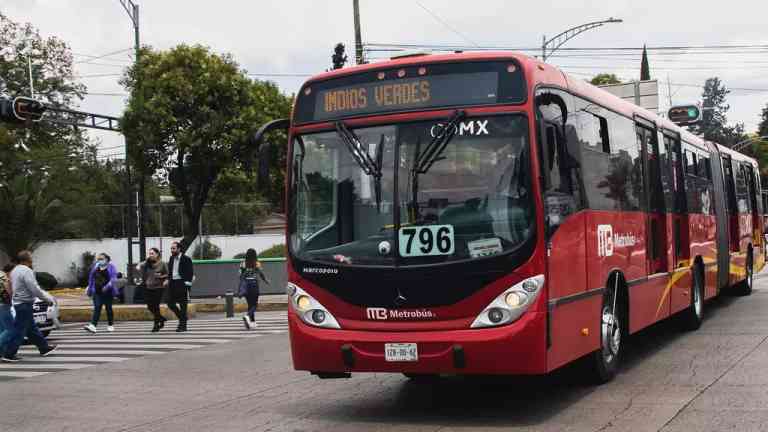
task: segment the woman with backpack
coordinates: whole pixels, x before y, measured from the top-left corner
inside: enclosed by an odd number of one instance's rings
[[[144,294],[148,310],[153,314],[154,320],[154,325],[151,332],[157,332],[162,329],[166,320],[160,313],[160,304],[162,300],[164,291],[164,286],[169,273],[167,265],[162,259],[159,249],[153,247],[149,250],[148,255],[146,260],[138,265],[137,269],[140,273],[143,283],[145,287]]]
[[[93,304],[94,308],[91,322],[83,328],[87,331],[93,333],[97,332],[97,326],[100,316],[102,305],[106,309],[108,325],[107,332],[114,332],[113,299],[119,294],[119,290],[117,286],[117,271],[115,266],[111,262],[110,256],[105,253],[101,253],[96,256],[94,264],[89,273],[89,282],[86,290],[86,294],[93,299]]]
[[[265,282],[263,283],[270,284],[262,270],[256,251],[251,248],[246,251],[244,262],[240,265],[240,280],[239,284],[238,295],[247,299],[248,309],[247,315],[243,316],[244,325],[246,329],[250,330],[256,328],[255,317],[255,313],[257,309],[259,296],[260,292],[259,287],[259,278]]]

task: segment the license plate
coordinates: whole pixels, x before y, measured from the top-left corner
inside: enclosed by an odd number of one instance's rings
[[[47,322],[47,314],[43,313],[41,314],[35,314],[34,317],[34,322],[37,324],[43,324]]]
[[[387,343],[385,346],[385,360],[388,362],[413,362],[418,361],[417,343]]]

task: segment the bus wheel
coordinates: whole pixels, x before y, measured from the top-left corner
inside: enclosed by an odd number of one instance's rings
[[[751,295],[753,286],[753,255],[751,249],[748,253],[746,267],[746,276],[744,280],[738,284],[736,288],[736,292],[740,295],[746,296]]]
[[[616,276],[613,285],[613,290],[609,289],[604,297],[601,312],[601,319],[600,336],[601,348],[591,354],[591,365],[593,381],[600,384],[610,381],[615,376],[623,349],[623,340],[625,319],[623,315],[624,310],[619,285],[619,280]]]
[[[701,326],[703,318],[704,300],[704,278],[703,271],[700,264],[696,264],[693,269],[693,285],[691,291],[691,303],[688,308],[684,310],[681,316],[682,326],[685,330],[690,331],[697,330]]]

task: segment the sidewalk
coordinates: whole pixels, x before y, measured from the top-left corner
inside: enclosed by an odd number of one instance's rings
[[[75,288],[74,289],[54,290],[50,292],[58,299],[60,310],[60,319],[63,323],[74,322],[85,322],[90,321],[93,309],[93,304],[91,299],[85,295],[85,289]],[[145,304],[123,304],[115,303],[113,307],[115,321],[121,321],[152,320],[152,316],[147,309]],[[219,298],[193,299],[188,308],[189,318],[194,318],[199,313],[225,313],[225,298]],[[287,295],[262,295],[259,299],[259,311],[278,311],[287,309]],[[245,300],[234,297],[234,313],[243,313],[248,309]],[[174,315],[165,304],[161,304],[161,313],[166,316]],[[103,318],[106,312],[102,311]]]

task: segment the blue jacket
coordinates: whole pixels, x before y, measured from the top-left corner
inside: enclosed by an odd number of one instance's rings
[[[102,292],[105,293],[111,292],[112,295],[115,296],[119,295],[119,289],[116,284],[117,278],[117,271],[114,265],[111,262],[107,264],[107,271],[109,278],[109,282],[102,288]],[[95,282],[94,277],[98,267],[98,265],[94,264],[91,269],[89,275],[89,280],[87,289],[86,290],[86,294],[91,297],[95,292]]]

